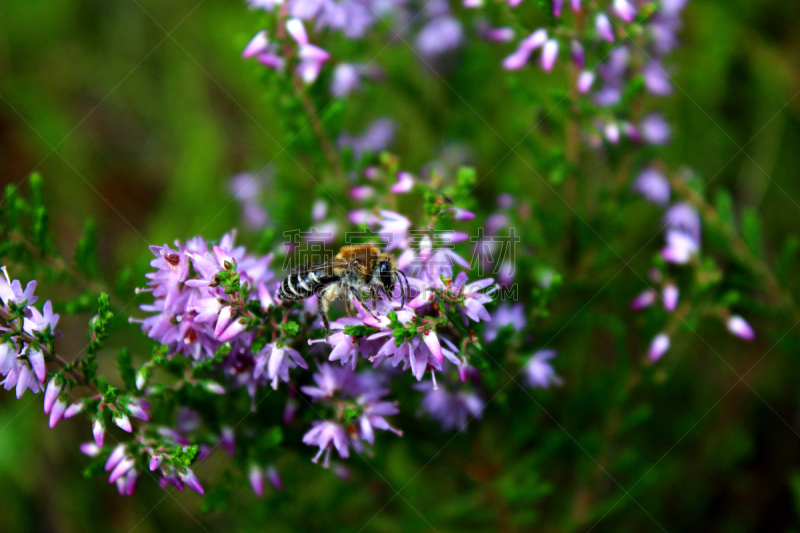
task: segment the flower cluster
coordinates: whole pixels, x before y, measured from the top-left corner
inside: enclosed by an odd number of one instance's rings
[[[689,203],[681,201],[670,204],[672,189],[668,177],[657,167],[651,166],[641,171],[633,185],[633,190],[651,203],[665,209],[662,221],[666,244],[660,251],[660,259],[665,265],[690,266],[697,267],[699,263],[697,257],[700,253],[702,228],[701,218],[696,208]],[[649,272],[650,281],[656,286],[649,287],[634,298],[630,305],[632,310],[637,311],[650,307],[660,300],[666,313],[675,313],[678,307],[680,291],[677,280],[662,269],[655,266]],[[723,310],[720,315],[725,321],[727,329],[734,335],[748,341],[755,339],[755,332],[742,317]],[[656,335],[651,342],[648,352],[648,359],[653,362],[658,361],[668,350],[671,344],[669,332],[663,331]],[[675,179],[684,180],[690,177],[691,173],[687,171]]]
[[[364,448],[364,442],[374,445],[374,429],[388,430],[402,436],[402,432],[392,427],[384,417],[400,413],[396,403],[381,400],[390,391],[385,386],[386,376],[380,373],[367,371],[357,373],[347,366],[334,366],[324,362],[313,376],[316,386],[301,386],[302,392],[311,397],[316,405],[315,411],[319,414],[323,410],[331,415],[327,419],[313,422],[312,427],[303,437],[304,444],[320,447],[313,460],[315,464],[324,453],[323,466],[329,466],[331,449],[335,448],[341,458],[348,458],[350,447],[360,454]]]
[[[18,280],[11,280],[4,265],[0,279],[0,318],[1,322],[0,331],[4,332],[0,346],[0,375],[4,377],[2,384],[6,390],[15,389],[17,398],[21,398],[28,389],[35,393],[45,389],[44,384],[46,380],[46,358],[50,359],[52,343],[59,334],[55,329],[60,315],[54,314],[51,302],[47,301],[40,312],[34,305],[38,298],[34,294],[37,283],[33,280],[27,284],[24,290]],[[59,402],[59,408],[51,419],[51,428],[64,413],[65,404]],[[50,389],[45,410],[49,413],[48,402],[51,408],[58,395]]]

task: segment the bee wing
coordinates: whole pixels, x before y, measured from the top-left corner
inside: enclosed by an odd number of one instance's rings
[[[351,265],[351,262],[341,259],[334,258],[322,261],[310,262],[300,266],[293,268],[290,272],[291,275],[301,274],[312,271],[316,272],[323,271],[327,273],[332,273],[333,269],[337,267],[347,267]]]

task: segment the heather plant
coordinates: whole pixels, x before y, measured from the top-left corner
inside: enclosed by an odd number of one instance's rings
[[[242,47],[239,68],[260,85],[264,104],[277,107],[285,154],[303,170],[295,177],[273,161],[228,178],[226,202],[237,209],[238,223],[223,234],[173,235],[129,255],[137,258],[120,271],[111,270],[91,220],[70,255],[56,238],[47,200],[50,177],[33,172],[24,186],[7,186],[1,212],[0,369],[4,389],[21,400],[35,394],[55,435],[68,423],[86,436],[78,448],[86,477],[104,477],[121,495],[136,497],[142,484],[205,494],[206,511],[236,505],[230,493],[243,485],[268,498],[294,482],[290,458],[301,458],[344,482],[366,462],[368,477],[383,478],[370,461],[402,442],[428,450],[433,428],[446,434],[444,448],[455,438],[473,442],[482,423],[507,427],[509,443],[481,443],[521,468],[498,477],[474,467],[472,475],[496,488],[520,529],[539,520],[523,508],[558,490],[566,475],[545,465],[573,460],[559,451],[572,443],[620,487],[606,470],[636,464],[636,451],[595,445],[602,439],[626,438],[649,421],[652,410],[639,402],[663,388],[681,360],[681,347],[702,328],[718,327],[745,344],[761,336],[758,317],[800,318],[786,282],[798,248],[796,239],[787,238],[780,261],[766,256],[758,212],[738,209],[732,194],[698,173],[668,149],[675,132],[663,108],[676,92],[673,79],[687,0],[503,1],[247,0],[250,25],[228,39]],[[364,289],[331,300],[329,329],[320,315],[322,293],[294,301],[280,299],[280,285],[295,274],[332,260],[342,246],[372,244],[393,255],[399,275],[394,286],[369,275]],[[472,123],[459,138],[437,138],[435,151],[423,144],[437,133],[404,131],[402,117],[392,114],[390,95],[416,76],[425,76],[417,91],[452,90],[471,122],[490,129],[501,142],[497,148],[471,139]],[[569,530],[601,522],[630,494],[611,499],[604,484],[581,481]],[[598,416],[606,424],[582,444],[549,413],[574,386],[594,397],[593,410],[568,404],[582,423]],[[626,284],[598,313],[599,343],[576,343],[560,335],[612,282]],[[522,138],[511,144],[450,85],[467,79],[473,95],[502,89],[504,97],[479,107],[505,119]],[[580,371],[591,359],[615,350],[625,355],[614,368],[593,368],[594,385]],[[65,352],[66,335],[81,337],[73,322],[89,317],[85,349],[72,356]],[[224,471],[205,475],[199,467],[209,456],[229,455]],[[314,196],[298,194],[280,180],[312,181]],[[518,158],[516,169],[488,188],[506,158]],[[402,60],[381,52],[404,49]],[[545,415],[524,415],[535,404]]]

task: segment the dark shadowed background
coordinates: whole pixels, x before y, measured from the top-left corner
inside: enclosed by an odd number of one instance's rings
[[[227,484],[234,496],[223,510],[193,493],[162,492],[144,474],[135,497],[121,498],[102,476],[85,481],[80,473],[87,462],[76,446],[91,437],[86,422],[68,421],[48,430],[39,397],[0,393],[0,531],[362,531],[589,531],[681,531],[799,531],[800,487],[799,336],[789,315],[775,311],[756,289],[743,304],[759,336],[751,345],[731,337],[717,321],[702,321],[676,336],[663,368],[646,374],[647,385],[627,392],[649,338],[639,317],[626,311],[630,298],[644,287],[613,255],[586,271],[548,237],[546,227],[534,248],[562,272],[566,287],[530,347],[551,338],[560,355],[555,365],[566,385],[530,396],[511,384],[488,407],[483,418],[462,434],[442,433],[434,422],[407,417],[404,437],[381,436],[373,458],[351,458],[352,480],[345,482],[310,462],[311,453],[289,453],[277,458],[286,489],[256,498],[242,477]],[[228,190],[229,176],[274,165],[263,200],[276,229],[308,227],[312,199],[326,177],[309,151],[292,152],[314,141],[282,118],[282,105],[265,95],[263,67],[240,59],[241,50],[258,29],[259,18],[240,1],[206,0],[42,1],[0,2],[0,184],[22,185],[34,170],[44,175],[49,213],[62,250],[72,250],[88,217],[98,221],[102,268],[110,279],[128,266],[139,284],[147,267],[149,245],[200,234],[213,239],[240,223],[241,211]],[[686,12],[682,46],[668,62],[675,74],[676,93],[657,102],[673,125],[674,140],[663,156],[671,166],[689,165],[708,181],[706,195],[730,190],[738,210],[755,207],[761,215],[766,262],[775,262],[788,235],[800,233],[800,11],[791,1],[691,0]],[[483,177],[535,121],[499,66],[504,52],[476,42],[466,48],[444,79],[460,96],[424,68],[402,42],[379,53],[390,80],[338,109],[347,130],[358,131],[376,116],[391,116],[400,125],[393,149],[413,171],[435,157],[448,142],[464,143]],[[650,241],[646,253],[636,255],[657,229],[658,213],[635,201],[617,209],[602,202],[603,173],[587,173],[580,184],[580,214],[642,275],[661,241]],[[571,225],[583,256],[609,252],[517,157],[509,157],[480,182],[476,196],[479,210],[491,210],[495,195],[509,190],[551,216],[554,225]],[[80,352],[86,323],[73,318],[63,321],[63,353]],[[226,457],[219,454],[197,469],[208,485],[223,485]],[[517,149],[536,166],[538,149],[533,136]],[[784,289],[797,295],[794,262]],[[135,331],[120,323],[121,338],[135,338]],[[384,42],[369,42],[377,55]],[[585,311],[575,313],[599,291]],[[141,301],[130,299],[130,313]]]

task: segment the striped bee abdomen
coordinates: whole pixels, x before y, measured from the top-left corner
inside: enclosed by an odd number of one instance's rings
[[[319,288],[331,282],[338,280],[338,276],[328,274],[321,270],[315,271],[312,270],[290,275],[283,281],[278,292],[278,298],[282,300],[291,301],[306,299],[314,295]]]

